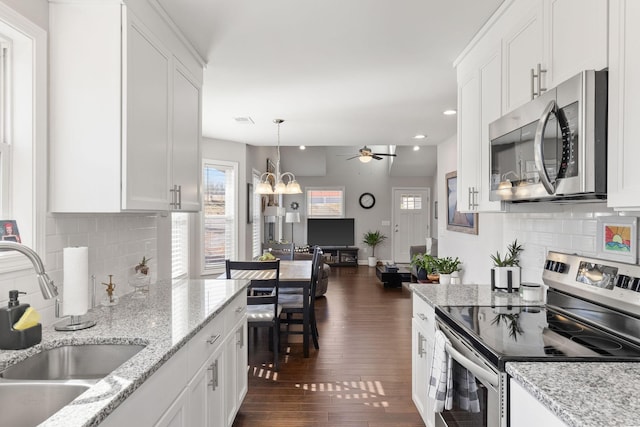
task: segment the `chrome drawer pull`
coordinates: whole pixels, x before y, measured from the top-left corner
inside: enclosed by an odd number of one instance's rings
[[[244,311],[245,307],[243,306],[239,307],[235,310],[236,313],[240,313]]]
[[[207,343],[210,344],[214,344],[221,336],[219,333],[218,335],[212,336],[211,336],[207,339]]]
[[[417,313],[417,315],[421,320],[426,321],[429,319],[422,313]]]

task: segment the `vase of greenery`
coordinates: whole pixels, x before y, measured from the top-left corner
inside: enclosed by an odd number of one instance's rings
[[[415,254],[412,259],[410,263],[411,265],[416,267],[417,281],[423,281],[428,280],[430,281],[437,280],[437,274],[436,263],[435,258],[430,255],[426,254]]]
[[[451,284],[451,274],[458,271],[460,266],[461,262],[458,257],[454,258],[450,257],[445,257],[441,258],[436,258],[436,267],[439,274],[439,284]]]
[[[495,288],[500,289],[508,289],[509,281],[509,276],[511,276],[511,285],[512,289],[518,289],[520,286],[520,276],[519,255],[525,249],[518,243],[516,238],[512,243],[507,246],[507,252],[503,257],[498,250],[495,255],[490,255],[494,265],[492,274]]]
[[[368,257],[368,265],[371,267],[375,267],[377,264],[377,259],[375,256],[375,247],[381,244],[385,241],[387,237],[378,230],[374,231],[367,231],[363,236],[363,241],[367,246],[371,247],[371,256]]]

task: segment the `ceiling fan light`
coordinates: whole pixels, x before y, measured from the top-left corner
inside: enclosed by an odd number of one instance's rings
[[[360,156],[359,158],[360,162],[365,163],[369,163],[372,159],[372,157],[370,156]]]
[[[298,182],[295,179],[290,181],[289,182],[286,186],[286,194],[301,194],[302,192],[301,188]]]

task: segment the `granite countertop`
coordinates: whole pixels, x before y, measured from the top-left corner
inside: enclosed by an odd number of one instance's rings
[[[432,306],[458,306],[469,305],[486,306],[521,305],[520,293],[492,292],[490,285],[482,285],[452,284],[448,285],[434,284],[418,284],[412,283],[410,287],[414,294],[420,297]]]
[[[640,401],[633,392],[640,384],[640,372],[636,363],[598,362],[507,362],[506,371],[520,384],[561,420],[571,427],[598,427],[607,425],[626,426],[639,425]],[[414,294],[432,306],[443,305],[516,305],[521,302],[518,293],[508,294],[497,292],[492,292],[489,285],[462,285],[410,284]]]
[[[98,307],[90,311],[86,316],[97,321],[97,325],[88,329],[72,332],[57,332],[51,324],[43,327],[42,343],[28,349],[14,351],[0,350],[0,369],[8,366],[43,350],[66,345],[97,344],[143,344],[145,348],[54,415],[41,425],[51,427],[93,426],[98,424],[131,394],[226,306],[249,285],[247,280],[179,280],[172,283],[157,283],[151,285],[148,297],[143,299],[133,299],[130,294],[121,297],[118,305],[111,307]]]
[[[640,401],[635,393],[640,383],[640,372],[637,363],[597,362],[509,362],[506,366],[507,373],[511,376],[539,401],[570,427],[633,426],[639,425]]]

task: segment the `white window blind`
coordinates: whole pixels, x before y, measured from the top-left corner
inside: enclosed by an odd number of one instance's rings
[[[337,188],[308,188],[306,191],[307,213],[309,218],[319,218],[344,217],[345,210],[344,205],[344,187]]]
[[[224,270],[225,259],[236,259],[237,213],[236,205],[237,183],[237,164],[219,161],[205,161],[203,175],[203,186],[204,198],[202,215],[203,219],[203,274],[210,274]]]
[[[252,213],[252,257],[255,258],[261,256],[261,240],[262,233],[261,208],[261,195],[255,193],[249,197],[252,197],[253,206]],[[255,189],[260,181],[259,173],[255,172],[252,175],[253,189]]]
[[[185,213],[180,213],[174,212],[172,215],[172,276],[173,279],[188,277],[189,259],[189,214]]]

